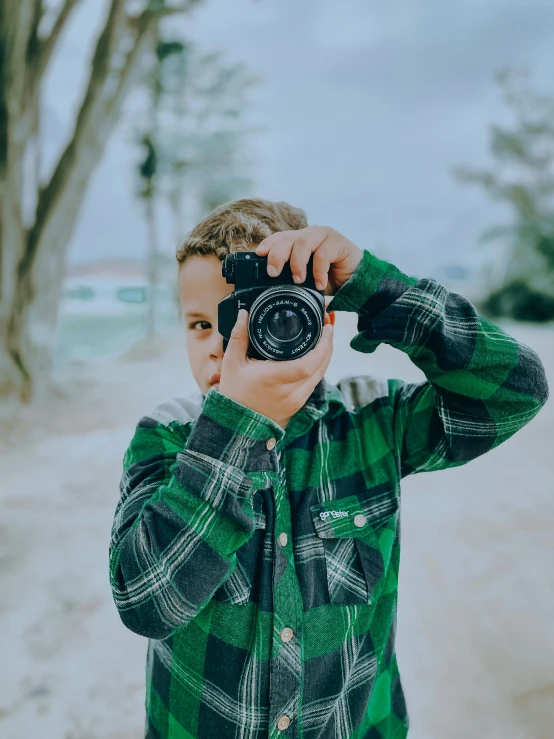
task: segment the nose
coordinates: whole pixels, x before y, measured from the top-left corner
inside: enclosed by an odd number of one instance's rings
[[[215,327],[210,338],[208,348],[209,355],[210,359],[222,359],[224,355],[223,348],[223,337],[217,330]]]

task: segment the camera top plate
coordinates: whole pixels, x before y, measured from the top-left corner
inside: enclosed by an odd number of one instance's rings
[[[289,260],[285,264],[281,272],[276,278],[267,274],[267,256],[260,256],[253,252],[240,251],[233,254],[226,255],[222,263],[222,274],[228,284],[235,284],[237,290],[257,287],[283,285],[296,285],[293,279]],[[306,267],[306,278],[299,286],[316,291],[323,295],[323,291],[317,290],[313,274],[313,253]]]

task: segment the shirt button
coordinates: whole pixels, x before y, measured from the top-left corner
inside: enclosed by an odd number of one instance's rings
[[[354,524],[358,527],[362,527],[366,524],[366,519],[364,515],[360,514],[359,514],[354,517]]]
[[[278,719],[277,726],[278,729],[281,730],[287,729],[290,723],[290,719],[288,716],[284,715]]]
[[[276,440],[273,436],[266,441],[266,447],[268,450],[272,450],[275,446],[276,444]]]
[[[279,541],[282,546],[286,546],[288,539],[287,534],[284,532],[282,532],[279,536]]]
[[[281,633],[281,637],[283,642],[287,642],[291,640],[293,636],[293,631],[289,628],[287,627],[283,629]]]

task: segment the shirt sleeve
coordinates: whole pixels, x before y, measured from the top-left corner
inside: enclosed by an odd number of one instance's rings
[[[275,450],[266,446],[267,439],[281,440],[285,430],[271,419],[228,398],[214,388],[207,395],[201,413],[196,422],[186,426],[176,423],[165,425],[145,415],[138,424],[133,438],[124,455],[120,494],[113,522],[109,551],[110,583],[115,604],[123,623],[134,632],[152,639],[166,638],[185,625],[209,602],[214,593],[231,574],[236,566],[236,552],[255,532],[252,495],[271,484],[277,474],[278,460]]]
[[[462,465],[499,445],[532,420],[547,400],[549,391],[544,368],[536,352],[478,314],[471,302],[460,294],[451,292],[433,279],[408,276],[392,264],[364,250],[362,258],[351,278],[339,289],[328,306],[328,310],[349,310],[358,314],[358,332],[350,342],[353,349],[372,354],[380,343],[386,343],[406,353],[428,379],[420,383],[408,383],[398,379],[388,379],[388,387],[392,424],[392,440],[400,466],[401,477],[418,472],[439,470]]]

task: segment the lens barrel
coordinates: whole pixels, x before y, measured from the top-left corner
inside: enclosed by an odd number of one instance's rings
[[[266,359],[290,360],[300,357],[310,351],[318,343],[323,327],[323,309],[312,291],[301,287],[281,285],[266,289],[254,300],[249,313],[249,338],[254,348]]]

